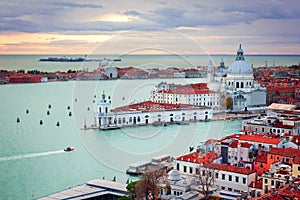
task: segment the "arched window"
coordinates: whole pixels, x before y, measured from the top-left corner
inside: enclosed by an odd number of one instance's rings
[[[137,122],[140,122],[141,120],[139,115],[137,118]]]

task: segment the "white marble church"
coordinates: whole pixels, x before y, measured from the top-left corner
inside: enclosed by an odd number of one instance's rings
[[[226,75],[218,79],[220,81],[214,81],[216,82],[210,85],[216,85],[216,83],[221,84],[220,88],[226,93],[227,100],[231,101],[233,111],[238,111],[249,110],[267,106],[266,105],[266,88],[261,87],[259,83],[255,83],[253,75],[253,70],[251,66],[245,59],[243,54],[244,54],[242,47],[240,45],[234,62],[228,67],[226,71]],[[221,64],[224,66],[224,63]]]
[[[103,94],[102,98],[98,104],[97,108],[97,112],[95,116],[95,126],[101,129],[109,129],[115,127],[155,124],[161,125],[165,125],[169,123],[175,123],[180,124],[189,122],[204,121],[212,119],[212,115],[211,108],[207,107],[203,107],[190,105],[186,104],[179,104],[159,103],[148,101],[138,103],[111,109],[111,103],[105,99],[105,94]]]

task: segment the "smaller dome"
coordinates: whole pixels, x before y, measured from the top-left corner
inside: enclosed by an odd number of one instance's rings
[[[179,181],[181,178],[180,172],[176,169],[172,169],[168,174],[168,180],[173,181]]]

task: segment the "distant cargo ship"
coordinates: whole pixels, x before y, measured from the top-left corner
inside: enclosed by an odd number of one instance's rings
[[[112,61],[117,62],[122,60],[118,58],[114,59],[86,59],[86,55],[85,58],[79,57],[80,58],[75,58],[59,57],[55,57],[43,58],[39,59],[39,61],[44,62],[93,62],[104,61],[104,60],[108,61]]]

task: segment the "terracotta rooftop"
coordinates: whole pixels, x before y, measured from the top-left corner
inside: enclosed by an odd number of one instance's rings
[[[261,152],[261,153],[259,156],[258,154],[254,161],[257,162],[263,163],[267,163],[267,153],[265,152]]]
[[[212,152],[208,152],[204,154],[201,154],[197,152],[193,152],[193,153],[188,154],[178,157],[177,160],[182,161],[190,162],[195,163],[209,163],[214,162],[212,161],[218,157],[218,155],[217,154]]]
[[[231,142],[229,146],[231,148],[237,148],[238,146],[238,140],[235,140]]]
[[[204,165],[205,167],[218,170],[231,172],[235,173],[248,175],[256,172],[253,171],[255,170],[249,170],[251,169],[244,168],[233,166],[222,164],[213,163],[209,163]]]
[[[209,144],[220,142],[220,140],[214,139],[210,139],[206,141],[205,144],[206,145],[211,145]]]
[[[206,89],[190,88],[177,88],[179,89],[169,90],[165,90],[157,91],[160,93],[178,94],[215,94],[216,92]]]
[[[260,143],[273,144],[279,144],[281,140],[282,139],[278,137],[276,138],[272,135],[269,136],[264,134],[254,134],[250,135],[238,134],[234,134],[226,137],[227,138],[233,138],[237,139],[241,141],[254,142]]]
[[[274,147],[269,150],[269,154],[282,155],[280,156],[295,158],[297,157],[300,158],[300,151],[299,149],[289,148],[280,148]]]
[[[253,145],[251,144],[246,142],[242,142],[241,145],[241,147],[245,148],[249,148]]]
[[[252,181],[249,185],[249,187],[258,189],[262,189],[262,183],[263,179],[262,178],[255,181]]]
[[[192,110],[190,109],[199,110],[205,109],[208,107],[202,107],[185,104],[177,104],[159,103],[148,101],[144,101],[146,102],[142,102],[130,105],[119,107],[116,108],[111,110],[111,112],[126,112],[133,111],[152,112],[160,112],[168,110]]]
[[[294,127],[295,126],[288,125],[284,125],[283,122],[280,122],[272,124],[272,127],[279,128],[289,129],[293,129]]]
[[[250,198],[253,200],[280,200],[295,199],[299,199],[300,197],[300,191],[296,189],[296,191],[293,186],[292,188],[288,185],[290,184],[285,184],[283,188],[276,189],[274,193],[273,194],[270,192],[262,195],[262,196],[254,198]]]

